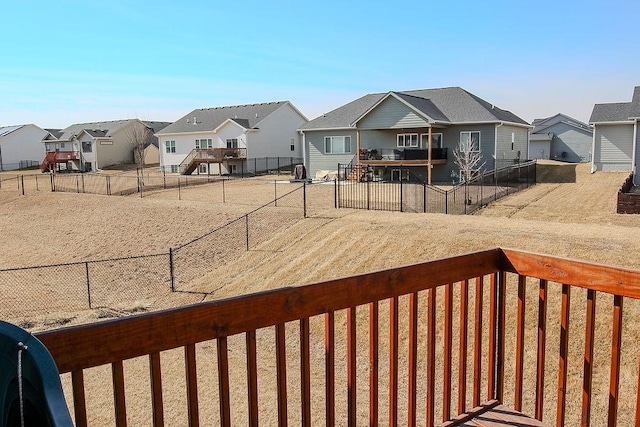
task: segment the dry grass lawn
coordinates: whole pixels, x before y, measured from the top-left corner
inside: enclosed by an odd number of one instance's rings
[[[640,216],[615,215],[615,195],[626,173],[589,173],[589,165],[566,165],[553,168],[541,165],[540,179],[545,182],[494,203],[472,216],[357,211],[326,209],[332,205],[333,189],[329,186],[316,186],[315,196],[326,200],[311,199],[312,217],[273,237],[264,244],[268,251],[252,250],[223,265],[214,265],[190,284],[191,294],[173,294],[151,301],[129,301],[131,309],[166,307],[324,280],[501,246],[630,267],[640,268],[640,259],[632,254],[640,253]],[[212,184],[190,189],[192,195],[179,201],[167,191],[144,197],[112,197],[41,192],[19,196],[14,192],[0,190],[0,236],[3,246],[0,268],[160,252],[197,236],[253,208],[251,204],[223,204],[210,197]],[[186,424],[182,349],[162,354],[166,420],[169,425]],[[634,320],[640,309],[632,300],[625,307],[625,339],[622,347],[628,355],[621,381],[632,397],[622,402],[620,426],[631,419],[637,378],[637,343],[640,338]],[[126,361],[127,403],[138,409],[128,413],[131,425],[150,424],[147,360]],[[217,391],[214,342],[198,345],[202,419],[208,424],[217,423]],[[110,383],[110,371],[107,367],[89,370],[86,379],[91,424],[100,426],[113,420],[112,397],[103,388]],[[262,425],[275,425],[272,375],[268,371],[274,366],[272,330],[259,334],[261,390],[266,397],[260,401]],[[584,327],[581,323],[584,296],[576,291],[572,308],[573,330],[571,352],[577,357],[569,376],[573,392],[567,409],[574,416],[579,407]],[[312,345],[314,392],[313,425],[323,424],[323,365],[324,351],[321,340]],[[247,424],[243,400],[244,357],[241,342],[230,355],[232,383],[238,385],[233,402],[239,413],[234,422]],[[596,356],[608,370],[610,304],[606,297],[599,300],[599,349]],[[548,346],[549,398],[545,411],[546,422],[551,422],[555,408],[555,370],[557,366],[557,347]],[[368,364],[366,351],[358,356],[360,416],[366,419],[367,372]],[[259,200],[265,192],[273,193],[272,186],[246,181],[246,200]],[[295,390],[299,387],[294,366],[289,369],[290,412],[297,413]],[[95,320],[98,312],[63,313],[69,324]],[[535,330],[537,295],[531,283],[527,317]],[[549,309],[551,343],[557,334],[558,305],[555,299]],[[344,372],[338,373],[338,412],[344,411]],[[289,326],[290,359],[296,363],[296,325]],[[34,331],[57,323],[53,312],[33,324]],[[593,390],[607,387],[608,371],[597,373]],[[535,347],[526,353],[529,372],[536,360]],[[312,334],[322,337],[320,319],[312,320]],[[525,412],[533,413],[531,388],[525,400]],[[344,342],[338,342],[338,364],[344,357]],[[1,283],[2,293],[11,292],[11,284]],[[594,403],[596,408],[606,408],[606,400]],[[68,377],[64,375],[65,390],[71,389]],[[366,313],[357,312],[363,325]],[[593,413],[599,421],[603,411]],[[386,409],[381,395],[381,412]],[[507,385],[507,398],[513,388]],[[359,336],[366,340],[366,329]],[[299,420],[292,414],[292,425]],[[337,317],[338,326],[345,319]]]

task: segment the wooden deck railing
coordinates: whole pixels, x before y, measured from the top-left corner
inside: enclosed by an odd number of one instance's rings
[[[121,427],[133,416],[125,398],[125,383],[136,382],[127,372],[122,361],[143,356],[148,359],[150,392],[148,419],[161,426],[168,419],[163,396],[169,386],[162,382],[163,364],[176,353],[165,355],[164,351],[183,348],[186,417],[190,426],[200,425],[200,413],[216,402],[220,410],[201,419],[207,423],[265,425],[366,425],[429,425],[453,419],[475,407],[493,408],[495,400],[554,425],[631,425],[640,423],[638,383],[638,333],[632,316],[623,320],[623,301],[629,300],[633,317],[640,294],[640,271],[610,267],[512,250],[495,249],[460,256],[293,288],[289,288],[81,326],[44,332],[37,335],[51,351],[61,373],[71,373],[73,404],[77,426],[87,425],[93,418],[86,390],[85,372],[101,365],[111,365],[111,382],[98,387],[113,387],[113,421]],[[215,341],[217,387],[203,385],[202,371],[212,370],[201,343]],[[596,309],[596,296],[605,301],[611,299],[612,319]],[[271,393],[265,390],[266,375],[274,379]],[[287,334],[295,321],[298,340]],[[237,334],[244,334],[243,347],[237,348]],[[244,363],[229,362],[241,352]],[[578,311],[570,304],[583,301],[585,306]],[[593,386],[596,376],[598,385],[609,383],[605,389]],[[570,329],[573,324],[582,325],[584,331]],[[624,407],[618,410],[624,393]],[[622,349],[623,330],[627,336]],[[274,356],[275,365],[266,356]]]

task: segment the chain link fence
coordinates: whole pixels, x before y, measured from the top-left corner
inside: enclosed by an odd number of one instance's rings
[[[280,185],[275,181],[271,201],[191,241],[170,249],[165,253],[60,264],[4,269],[0,269],[0,285],[6,290],[0,294],[0,318],[29,327],[28,320],[44,316],[54,316],[61,313],[104,308],[127,312],[164,307],[156,302],[176,291],[190,291],[190,282],[205,275],[230,260],[248,251],[277,251],[285,249],[287,239],[281,233],[307,217],[307,183]]]

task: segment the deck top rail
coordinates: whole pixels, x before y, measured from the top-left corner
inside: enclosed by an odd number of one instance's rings
[[[586,290],[586,324],[571,336],[584,334],[584,354],[578,356],[582,366],[580,425],[590,425],[591,410],[597,390],[593,388],[596,317],[596,294],[613,295],[612,314],[604,323],[611,324],[608,391],[607,425],[617,425],[619,414],[621,367],[634,366],[632,376],[638,378],[637,350],[633,360],[621,362],[622,312],[624,299],[640,299],[640,271],[566,259],[508,249],[495,249],[309,285],[282,289],[91,324],[58,329],[37,334],[51,352],[62,374],[71,372],[76,425],[86,425],[88,417],[84,388],[84,370],[111,363],[116,425],[127,425],[123,361],[142,356],[149,358],[154,425],[164,424],[160,352],[183,347],[190,425],[199,425],[195,343],[216,340],[219,412],[221,425],[232,424],[229,371],[229,337],[244,333],[246,340],[246,412],[251,425],[259,419],[258,373],[262,373],[256,355],[256,331],[275,327],[277,397],[274,404],[279,426],[298,419],[301,425],[311,425],[314,403],[311,398],[312,340],[324,342],[323,420],[330,426],[343,416],[349,425],[362,424],[361,406],[366,404],[368,424],[377,425],[383,413],[394,426],[404,417],[410,425],[449,422],[469,410],[489,402],[500,402],[550,424],[549,405],[556,403],[553,420],[557,426],[568,422],[566,403],[572,387],[568,374],[571,366],[569,333],[572,287]],[[299,322],[300,334],[294,350],[299,353],[299,409],[294,411],[287,405],[292,392],[287,390],[287,368],[290,364],[291,341],[286,338],[285,324]],[[339,313],[345,313],[346,371],[337,365],[336,344]],[[544,356],[550,353],[551,321],[557,321],[559,328],[557,361]],[[369,364],[364,387],[358,362],[363,356],[360,347],[365,336]],[[341,376],[347,385],[345,414],[336,402],[336,383],[341,384]],[[310,319],[321,316],[325,330],[319,334],[310,329]],[[527,316],[527,300],[538,302],[537,317]],[[549,382],[557,382],[557,396],[544,396]],[[623,413],[623,420],[640,420],[637,403],[634,414]],[[558,319],[552,318],[552,301],[558,296]],[[526,389],[536,390],[529,403]],[[633,401],[640,402],[635,383]],[[527,354],[524,348],[534,349],[538,356]],[[559,290],[556,296],[551,290],[554,283]],[[535,366],[524,363],[529,356]],[[554,376],[546,375],[552,365]],[[367,322],[361,322],[365,310]],[[527,370],[534,370],[527,380]]]

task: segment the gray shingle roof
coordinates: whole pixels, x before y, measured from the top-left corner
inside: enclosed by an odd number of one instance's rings
[[[531,123],[534,127],[530,133],[535,134],[541,132],[549,127],[561,122],[588,132],[592,131],[588,124],[585,123],[566,115],[562,113],[559,113],[555,115],[545,118],[540,119],[536,119]]]
[[[212,131],[228,119],[232,119],[244,127],[249,129],[254,128],[267,116],[288,102],[289,101],[278,101],[265,103],[195,109],[175,122],[155,134],[165,134]]]
[[[630,118],[640,118],[640,86],[636,86],[634,89],[634,93],[632,99],[632,105],[630,111]]]
[[[386,93],[378,93],[376,94],[369,94],[357,99],[304,124],[300,129],[321,129],[344,128],[351,127],[351,124],[384,97]]]
[[[62,130],[60,129],[46,129],[44,130],[48,132],[52,135],[51,136],[57,139],[59,139],[62,135]]]
[[[504,121],[526,125],[529,124],[511,112],[499,108],[459,87],[392,92],[417,110],[437,121],[448,123],[475,122],[499,122]],[[374,105],[389,93],[378,93],[366,95],[313,120],[301,127],[302,130],[309,129],[335,128],[348,127]]]
[[[74,135],[78,135],[81,131],[87,131],[91,134],[92,132],[99,136],[110,136],[115,132],[126,125],[131,121],[136,119],[123,119],[125,120],[120,120],[100,122],[94,122],[73,124],[64,129],[61,130],[62,135],[58,139],[62,141],[70,141]]]
[[[624,121],[628,121],[630,114],[632,104],[629,102],[624,103],[595,104],[589,121],[590,123]]]
[[[634,91],[631,102],[621,103],[617,103],[595,104],[589,121],[590,123],[609,122],[623,121],[626,122],[632,119],[640,118],[640,86],[634,87]]]

